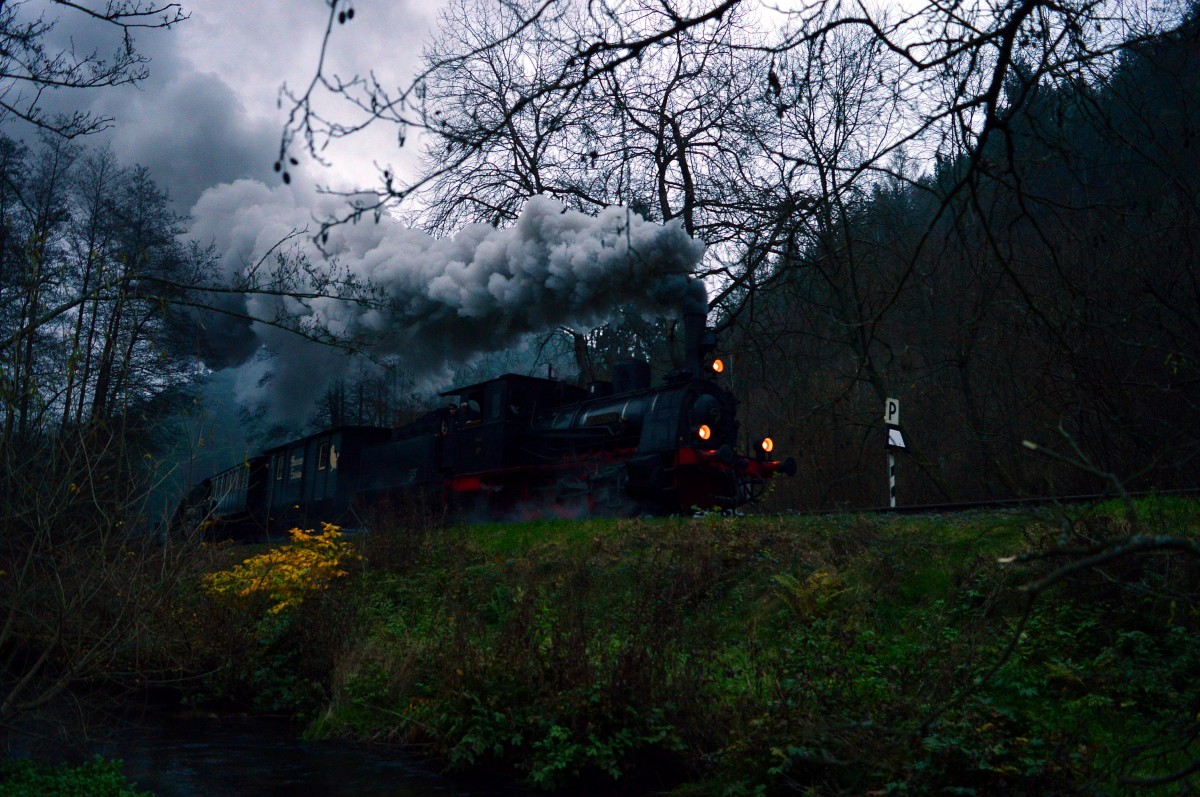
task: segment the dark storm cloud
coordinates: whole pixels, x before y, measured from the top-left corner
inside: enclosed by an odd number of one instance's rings
[[[166,189],[180,210],[189,209],[204,190],[214,185],[248,177],[265,177],[270,174],[279,132],[275,124],[249,116],[243,104],[224,80],[212,73],[183,71],[168,76],[156,75],[157,90],[152,94],[145,92],[124,92],[94,106],[121,121],[111,135],[111,145],[120,159],[148,167],[158,184]]]
[[[123,163],[147,165],[153,178],[170,194],[178,211],[186,213],[205,188],[245,178],[277,180],[272,171],[287,110],[278,107],[279,89],[285,83],[301,87],[311,78],[325,26],[327,9],[321,4],[299,4],[285,0],[246,3],[242,0],[184,0],[183,9],[190,17],[167,30],[142,28],[131,31],[137,51],[147,58],[148,77],[137,84],[84,91],[48,91],[40,99],[48,111],[68,114],[82,109],[114,120],[110,130],[85,140],[91,146],[110,145]],[[369,72],[386,85],[401,86],[411,79],[420,56],[422,42],[441,0],[397,0],[358,7],[354,23],[335,28],[325,66],[342,77]],[[376,165],[403,174],[413,156],[396,148],[395,131],[384,126],[369,129],[322,152],[331,169],[304,158],[291,177],[307,171],[311,180],[339,189],[371,184],[377,179]],[[57,20],[46,42],[48,51],[110,59],[121,46],[120,30],[88,15],[42,0],[29,0],[19,8],[23,17]],[[28,139],[35,133],[28,125],[9,125],[3,132]]]
[[[280,122],[272,118],[274,89],[287,77],[282,58],[275,74],[248,60],[241,72],[231,77],[236,84],[207,66],[214,43],[206,37],[220,33],[204,20],[223,15],[221,0],[213,0],[199,7],[185,7],[192,17],[169,30],[141,29],[132,31],[135,48],[148,62],[133,69],[149,75],[139,83],[87,90],[53,90],[42,93],[39,105],[50,114],[70,115],[80,110],[112,121],[108,129],[81,140],[87,146],[110,146],[123,164],[147,166],[158,186],[167,191],[179,212],[186,213],[206,187],[247,177],[268,177],[279,137]],[[46,50],[111,61],[121,46],[120,30],[82,14],[34,0],[20,10],[24,19],[42,13],[55,24],[46,39]],[[29,140],[35,132],[32,126],[13,123],[4,132]],[[253,96],[263,108],[248,108],[242,96]],[[274,33],[286,36],[286,30],[273,29]]]

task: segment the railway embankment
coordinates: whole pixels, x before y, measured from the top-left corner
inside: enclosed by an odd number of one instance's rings
[[[197,596],[205,605],[185,629],[203,642],[209,675],[192,700],[222,701],[248,711],[297,714],[307,721],[310,735],[415,745],[444,768],[552,789],[593,788],[602,793],[752,794],[798,791],[814,794],[1112,794],[1134,788],[1173,794],[1200,756],[1193,739],[1200,702],[1200,501],[1171,498],[1070,508],[1066,510],[979,511],[937,516],[705,517],[692,519],[567,521],[443,528],[414,520],[351,539],[317,534],[268,551],[231,551]]]

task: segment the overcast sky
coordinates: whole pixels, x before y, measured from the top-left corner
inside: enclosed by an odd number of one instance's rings
[[[116,119],[116,126],[104,135],[122,161],[147,165],[160,185],[169,191],[181,212],[187,212],[206,188],[241,178],[257,179],[276,187],[280,178],[272,171],[286,109],[277,107],[280,85],[301,86],[313,75],[328,10],[321,0],[182,0],[191,18],[169,31],[140,31],[135,35],[138,48],[152,58],[150,78],[137,86],[97,91],[90,100],[90,108]],[[354,20],[336,28],[331,57],[341,75],[371,70],[396,85],[411,76],[426,37],[436,21],[437,0],[391,0],[356,4]],[[364,133],[328,154],[334,165],[327,169],[305,159],[293,175],[301,192],[316,182],[342,188],[373,182],[373,162],[404,168],[393,129]],[[59,37],[74,36],[77,48],[85,35],[63,24]]]

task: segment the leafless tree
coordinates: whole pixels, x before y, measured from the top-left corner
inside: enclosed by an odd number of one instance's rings
[[[103,4],[85,4],[64,0],[52,0],[47,6],[18,0],[0,6],[0,122],[12,117],[68,139],[102,130],[112,125],[112,118],[77,110],[64,114],[48,111],[45,102],[47,93],[101,88],[140,82],[148,76],[148,59],[136,47],[134,33],[140,29],[167,29],[185,20],[187,15],[178,3],[159,3],[140,0],[108,0]],[[112,53],[103,54],[98,50],[78,52],[73,48],[55,49],[50,35],[65,18],[87,24],[93,32],[112,35]]]
[[[598,210],[612,204],[626,204],[642,215],[663,221],[678,220],[694,235],[702,230],[711,244],[737,235],[728,228],[744,223],[724,206],[717,184],[695,177],[715,174],[731,157],[732,140],[725,131],[753,91],[749,60],[739,48],[750,39],[744,14],[733,12],[701,31],[683,31],[667,46],[607,73],[585,90],[569,94],[539,94],[541,88],[567,68],[575,53],[569,44],[589,20],[582,9],[565,6],[536,20],[523,34],[493,46],[509,28],[532,12],[528,5],[486,6],[460,0],[446,9],[440,34],[425,54],[430,70],[423,93],[434,123],[425,140],[423,172],[414,180],[423,223],[433,232],[445,233],[472,222],[509,223],[530,196],[549,193],[574,208]],[[570,330],[577,367],[584,382],[596,373],[589,353],[588,330]],[[614,24],[633,24],[635,16],[661,13],[649,5],[631,5]],[[645,327],[633,318],[626,320],[626,329]]]

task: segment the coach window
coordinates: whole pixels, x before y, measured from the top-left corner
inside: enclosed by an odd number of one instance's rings
[[[274,477],[276,481],[282,481],[284,472],[284,454],[279,454],[274,457]]]
[[[330,464],[330,444],[328,441],[321,443],[318,455],[318,470],[327,470]]]

